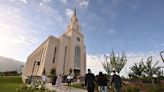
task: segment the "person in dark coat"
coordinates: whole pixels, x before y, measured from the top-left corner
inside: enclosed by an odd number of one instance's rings
[[[113,84],[114,91],[117,92],[121,92],[122,83],[121,79],[119,75],[116,75],[116,71],[114,69],[113,73],[110,84],[112,85]]]
[[[85,85],[87,88],[88,92],[94,92],[95,84],[95,78],[94,74],[92,74],[90,69],[88,69],[88,72],[85,76]]]
[[[52,85],[55,86],[56,85],[56,81],[57,77],[55,74],[52,78]]]
[[[104,74],[101,72],[99,72],[99,77],[98,75],[97,83],[100,88],[100,90],[99,88],[100,92],[108,92],[108,86],[107,88],[108,81]]]

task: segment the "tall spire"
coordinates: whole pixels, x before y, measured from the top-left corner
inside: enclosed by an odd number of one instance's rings
[[[71,18],[70,25],[69,23],[69,28],[75,31],[80,31],[80,27],[78,21],[78,19],[76,15],[76,8],[74,8],[74,12]]]
[[[74,8],[74,16],[76,16],[76,8]]]
[[[74,21],[78,22],[77,21],[76,10],[76,9],[77,8],[74,8],[74,12],[71,18],[72,23]]]

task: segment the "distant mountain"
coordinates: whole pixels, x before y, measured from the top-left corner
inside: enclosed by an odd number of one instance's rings
[[[26,64],[25,63],[17,60],[11,59],[13,58],[8,58],[1,56],[0,57],[0,72],[12,71],[16,71],[20,72],[21,71],[18,69],[22,69],[22,65]]]

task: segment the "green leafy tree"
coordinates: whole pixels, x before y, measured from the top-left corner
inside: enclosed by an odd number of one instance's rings
[[[113,68],[114,68],[119,74],[120,72],[123,68],[125,65],[127,61],[126,55],[123,51],[121,54],[121,55],[116,56],[113,50],[112,49],[112,53],[110,55],[110,62]]]
[[[153,75],[155,75],[160,71],[160,67],[159,67],[156,65],[160,62],[158,60],[153,66],[152,61],[153,60],[151,55],[149,58],[148,56],[147,62],[143,65],[144,69],[144,73],[148,75],[146,76],[153,77]]]
[[[71,67],[69,70],[69,74],[72,74],[73,71]]]
[[[109,77],[110,75],[110,74],[113,69],[114,68],[119,74],[121,70],[122,70],[126,63],[127,62],[126,55],[123,51],[121,55],[122,56],[118,55],[116,58],[114,51],[112,49],[112,53],[108,56],[109,55],[104,55],[104,62],[102,62],[102,65],[105,70],[108,74]]]
[[[131,72],[132,70],[131,75],[133,77],[140,78],[141,77],[143,72],[144,72],[143,63],[143,58],[139,64],[135,63],[134,66],[130,67]]]
[[[152,62],[153,60],[152,56],[151,56],[147,58],[147,62],[143,65],[144,69],[144,73],[149,77],[150,77],[150,78],[152,82],[153,87],[155,88],[153,77],[153,75],[158,75],[159,73],[160,71],[161,73],[160,67],[159,67],[156,65],[160,62],[158,60],[153,66]]]
[[[107,72],[108,76],[110,76],[110,74],[113,68],[112,69],[112,65],[111,65],[109,56],[105,55],[104,56],[104,62],[102,62],[102,65],[106,72]]]
[[[50,72],[51,76],[52,79],[54,75],[55,77],[56,75],[56,68],[54,68],[56,67],[52,68]]]

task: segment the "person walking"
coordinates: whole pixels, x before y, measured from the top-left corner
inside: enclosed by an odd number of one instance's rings
[[[59,74],[56,81],[56,87],[59,87],[61,90],[62,82],[62,78],[61,74]]]
[[[71,82],[73,78],[70,73],[67,77],[67,80],[68,86],[71,85]]]
[[[100,92],[108,92],[108,86],[107,88],[108,81],[104,74],[101,72],[99,72],[99,77],[98,75],[97,83],[100,89],[99,88]]]
[[[41,79],[43,86],[45,84],[47,79],[45,74],[42,74]]]
[[[88,92],[94,92],[95,84],[95,78],[94,74],[92,74],[90,69],[88,69],[88,72],[85,76],[85,85],[87,88]]]
[[[110,82],[111,86],[113,84],[114,91],[117,92],[121,92],[122,83],[121,79],[119,75],[116,75],[116,71],[114,70],[113,69],[113,74]]]
[[[55,74],[52,78],[52,85],[53,87],[56,83],[57,77]]]

